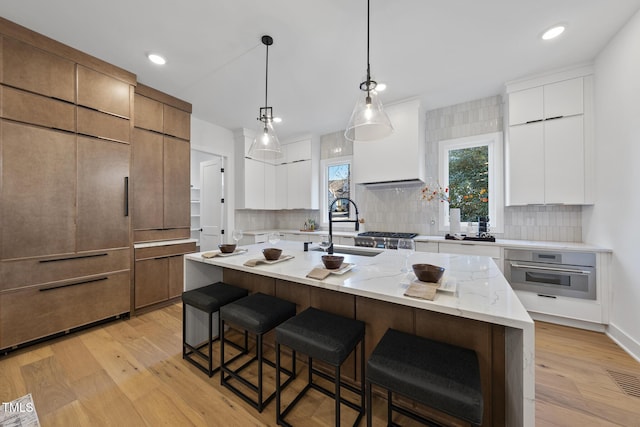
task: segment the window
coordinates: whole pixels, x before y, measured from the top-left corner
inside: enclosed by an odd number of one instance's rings
[[[504,208],[503,185],[503,140],[501,132],[449,140],[439,141],[439,160],[440,182],[443,187],[449,188],[449,204],[443,203],[440,208],[440,222],[442,231],[448,230],[449,224],[448,208],[460,208],[462,228],[470,222],[477,226],[478,216],[489,217],[490,231],[499,233],[503,232],[503,212]]]
[[[323,224],[328,224],[328,214],[329,208],[336,199],[343,198],[352,198],[353,192],[353,185],[351,177],[352,168],[351,161],[351,156],[322,160],[321,165],[322,171],[321,175],[322,181],[322,205],[322,220]],[[355,217],[352,206],[348,202],[338,199],[332,209],[334,219],[347,218]]]

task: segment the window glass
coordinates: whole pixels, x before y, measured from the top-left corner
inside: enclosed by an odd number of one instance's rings
[[[488,144],[475,147],[449,150],[448,162],[449,166],[449,180],[450,208],[460,208],[462,222],[476,222],[478,217],[489,217],[489,171]]]
[[[459,208],[462,226],[468,223],[477,225],[479,217],[489,217],[490,232],[502,233],[504,229],[503,219],[504,203],[503,145],[502,132],[493,133],[442,141],[439,142],[439,155],[440,185],[448,190],[449,203],[441,203],[439,215],[440,230],[448,231],[449,225],[449,208]]]
[[[352,209],[349,203],[338,199],[343,198],[352,198],[353,190],[351,175],[351,157],[346,157],[329,159],[321,161],[322,173],[322,194],[324,195],[322,199],[322,222],[328,224],[328,211],[333,202],[336,201],[332,209],[334,219],[349,218],[353,215]]]

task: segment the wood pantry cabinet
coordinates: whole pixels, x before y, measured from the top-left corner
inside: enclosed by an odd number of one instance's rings
[[[541,78],[508,84],[509,102],[509,136],[506,143],[506,205],[547,204],[572,204],[576,205],[592,203],[591,183],[593,172],[593,100],[591,71],[587,68],[551,75]]]
[[[129,214],[128,179],[130,175],[130,117],[135,76],[125,71],[0,18],[0,225],[0,350],[9,349],[42,338],[129,313],[131,304],[131,222]]]
[[[190,238],[190,119],[191,105],[141,84],[136,87],[134,116],[133,145],[133,214],[134,242],[140,242]]]

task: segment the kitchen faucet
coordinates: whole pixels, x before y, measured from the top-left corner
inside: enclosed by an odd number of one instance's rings
[[[333,215],[332,210],[334,206],[338,200],[345,200],[354,205],[355,211],[355,220],[341,220],[336,222],[355,222],[355,231],[359,231],[358,208],[354,201],[349,198],[341,197],[335,199],[330,205],[328,214],[329,216],[329,246],[327,249],[327,254],[333,254],[332,227],[333,220],[332,215]]]

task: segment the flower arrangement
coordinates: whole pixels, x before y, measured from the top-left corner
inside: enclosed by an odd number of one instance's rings
[[[442,203],[450,201],[449,196],[449,188],[444,186],[444,189],[441,185],[438,184],[430,186],[428,185],[421,189],[421,200],[432,201],[434,200],[439,201]]]

